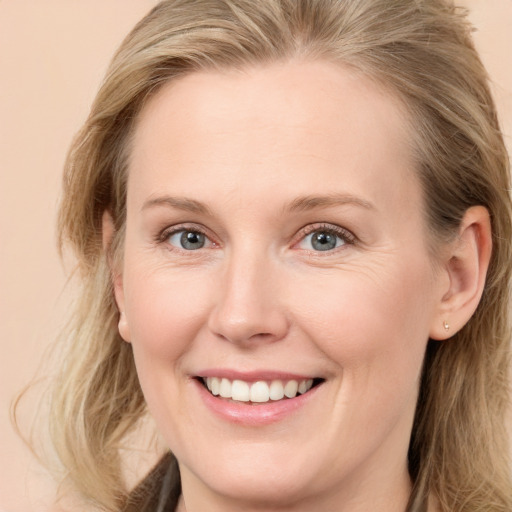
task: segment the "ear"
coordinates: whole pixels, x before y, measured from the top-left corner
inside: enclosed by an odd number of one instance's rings
[[[102,216],[102,243],[107,259],[110,270],[114,290],[115,300],[120,314],[118,326],[119,333],[126,342],[130,342],[130,335],[128,323],[125,310],[124,292],[123,285],[123,278],[122,273],[115,262],[115,259],[112,255],[112,243],[115,232],[115,228],[113,219],[109,211],[105,210]]]
[[[437,340],[447,339],[461,329],[469,320],[475,311],[479,303],[483,292],[492,249],[492,236],[489,212],[482,205],[468,208],[462,220],[457,239],[449,245],[446,255],[443,259],[444,272],[448,275],[448,286],[445,290],[440,302],[438,313],[431,328],[430,337]]]

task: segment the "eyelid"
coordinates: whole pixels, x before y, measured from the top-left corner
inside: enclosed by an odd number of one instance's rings
[[[175,246],[168,243],[169,237],[177,233],[185,231],[196,232],[202,234],[209,242],[209,246],[204,248],[218,247],[220,245],[214,239],[210,231],[203,226],[193,223],[183,223],[167,227],[157,233],[155,241],[161,244],[166,244],[174,250],[181,250],[185,252],[196,252],[194,251],[188,251]]]
[[[331,254],[342,248],[346,245],[354,245],[358,243],[358,238],[349,230],[335,224],[321,222],[307,225],[300,229],[295,237],[295,241],[292,245],[295,247],[306,237],[317,231],[324,231],[333,233],[345,242],[343,246],[323,253],[323,255]],[[212,235],[210,231],[200,224],[190,223],[181,223],[176,225],[166,227],[158,232],[155,238],[156,243],[170,245],[167,242],[170,236],[182,231],[187,231],[198,232],[205,236],[211,245],[208,248],[221,246]],[[320,254],[321,251],[309,250],[314,254]],[[185,250],[171,245],[174,250]],[[196,252],[194,251],[185,251],[188,252]]]
[[[315,232],[322,231],[330,232],[334,234],[344,241],[344,244],[340,247],[325,252],[310,250],[311,253],[324,255],[331,254],[342,248],[346,245],[354,245],[358,243],[358,238],[349,230],[335,224],[325,223],[313,223],[301,228],[297,234],[296,239],[294,243],[294,247],[301,243],[305,238]]]

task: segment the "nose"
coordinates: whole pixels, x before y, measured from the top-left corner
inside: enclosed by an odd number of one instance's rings
[[[269,343],[281,340],[286,336],[289,328],[289,323],[284,305],[281,300],[282,295],[280,287],[282,279],[279,275],[278,269],[266,257],[256,257],[253,253],[250,257],[245,256],[233,257],[218,278],[219,285],[216,303],[211,312],[208,323],[210,331],[215,335],[227,341],[243,345],[250,345],[254,343]]]

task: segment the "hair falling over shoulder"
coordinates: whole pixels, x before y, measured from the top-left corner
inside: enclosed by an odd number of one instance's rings
[[[509,403],[508,386],[510,327],[511,242],[512,238],[509,162],[489,89],[487,75],[474,48],[464,13],[445,0],[258,0],[172,0],[160,2],[128,35],[113,59],[87,121],[73,142],[66,165],[59,219],[60,242],[74,250],[83,287],[68,329],[61,338],[67,354],[52,394],[51,428],[54,444],[70,480],[89,501],[105,511],[115,512],[134,502],[122,478],[121,444],[146,413],[130,346],[122,341],[117,330],[118,315],[109,270],[109,259],[121,258],[126,208],[127,161],[134,122],[145,103],[164,83],[196,70],[236,68],[291,59],[325,59],[347,65],[376,80],[402,100],[412,120],[415,156],[423,189],[433,243],[453,236],[467,208],[483,204],[492,215],[493,253],[483,298],[471,321],[447,343],[430,341],[425,359],[419,399],[409,451],[409,469],[414,485],[408,512],[425,510],[429,497],[434,497],[443,512],[512,511],[512,488],[504,417]],[[167,457],[135,495],[146,495],[138,510],[154,510],[154,499],[163,484]],[[110,247],[102,247],[102,214],[109,210],[117,233]],[[173,473],[172,489],[179,489],[178,472]]]

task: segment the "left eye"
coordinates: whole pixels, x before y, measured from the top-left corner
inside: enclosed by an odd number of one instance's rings
[[[189,230],[181,230],[170,234],[167,239],[168,243],[173,246],[182,249],[189,251],[197,250],[203,248],[209,242],[207,237],[202,233],[197,231]]]
[[[301,240],[299,247],[302,249],[318,251],[330,251],[343,245],[347,242],[339,235],[332,231],[323,229],[321,230],[317,230],[310,233]]]

